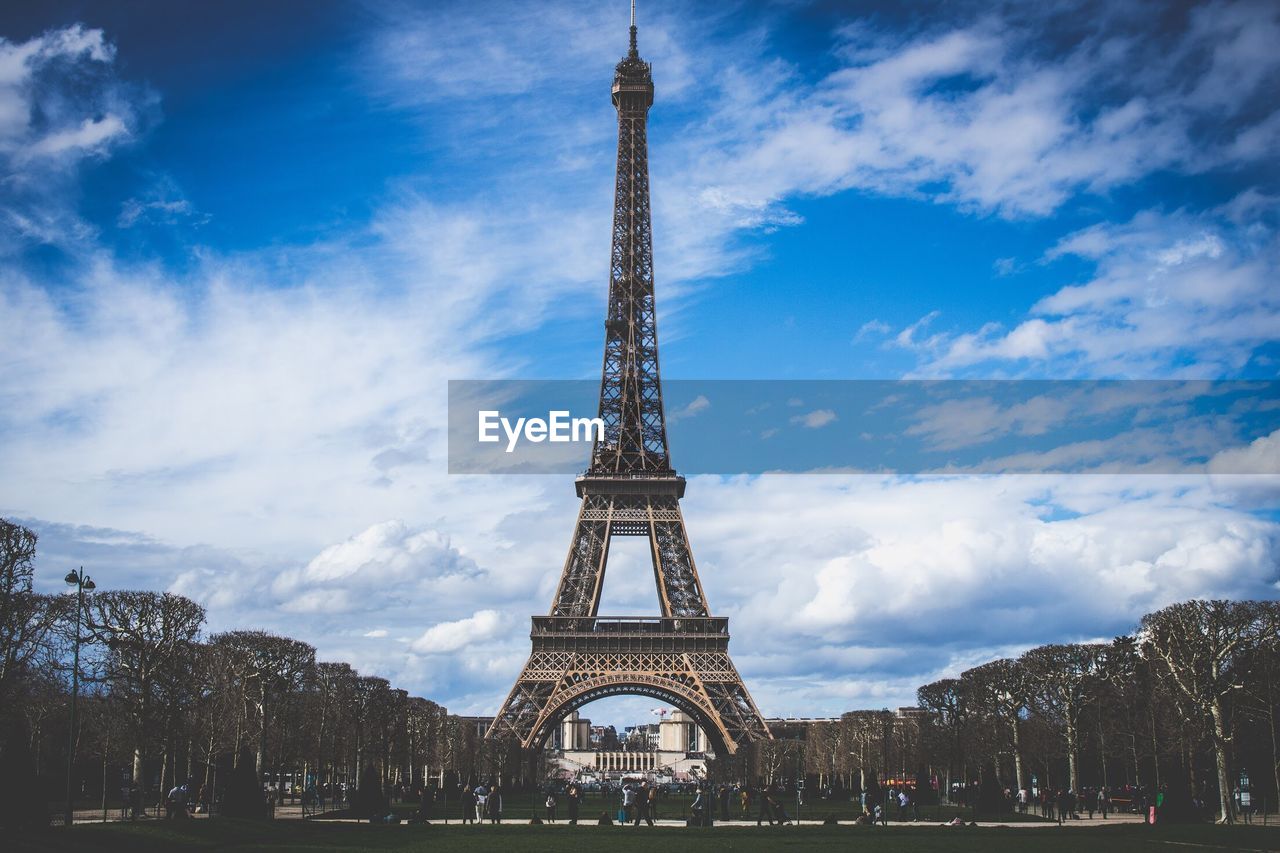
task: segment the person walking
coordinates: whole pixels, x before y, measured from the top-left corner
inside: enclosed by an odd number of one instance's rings
[[[648,789],[647,794],[647,813],[649,825],[654,825],[654,822],[658,819],[657,810],[659,790],[657,784],[651,784]]]
[[[545,800],[546,818],[549,823],[555,823],[556,815],[557,801],[553,792],[549,792]]]
[[[499,787],[495,783],[492,787],[486,799],[486,804],[491,824],[500,824],[502,813],[502,797]]]
[[[766,819],[771,826],[775,824],[775,814],[772,808],[771,798],[766,789],[762,785],[758,790],[757,795],[759,802],[759,809],[757,815],[757,826],[761,825],[762,819]]]
[[[568,821],[570,825],[576,825],[578,820],[579,804],[581,793],[576,782],[571,784],[567,790],[566,795],[568,815]]]
[[[696,791],[696,795],[694,800],[691,805],[692,820],[693,826],[706,826],[708,823],[706,815],[708,807],[707,801],[709,798],[705,796],[703,788],[699,786]]]
[[[424,784],[421,788],[418,799],[418,809],[415,817],[415,821],[421,823],[429,823],[431,815],[431,808],[434,801],[434,790],[429,786]]]
[[[650,799],[650,787],[647,778],[641,784],[636,794],[635,800],[636,806],[634,825],[639,826],[642,819],[646,821],[649,826],[653,826],[654,824],[652,817],[649,813]]]
[[[772,791],[766,794],[769,804],[779,825],[786,825],[792,823],[781,801],[775,797]]]
[[[490,824],[500,824],[502,821],[502,793],[495,784],[489,791],[489,797],[485,799],[485,807],[489,809],[489,820]]]
[[[635,791],[633,786],[629,781],[623,785],[622,792],[623,800],[622,804],[623,810],[623,822],[629,822],[633,819],[636,806],[635,799]]]
[[[471,786],[465,786],[459,799],[462,812],[462,820],[464,825],[469,824],[473,824],[476,822],[479,812],[476,795]]]

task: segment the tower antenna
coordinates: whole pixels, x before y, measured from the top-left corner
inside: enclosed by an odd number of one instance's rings
[[[630,38],[629,53],[630,57],[638,57],[637,33],[636,18],[636,7],[635,0],[631,0],[631,19],[629,33]]]

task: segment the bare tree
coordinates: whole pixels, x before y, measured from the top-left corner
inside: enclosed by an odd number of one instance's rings
[[[973,713],[971,708],[970,685],[960,679],[942,679],[920,687],[917,692],[917,700],[922,708],[929,712],[933,728],[939,733],[944,744],[943,751],[946,756],[946,796],[950,801],[953,777],[958,774],[960,781],[967,779],[966,742]]]
[[[1078,757],[1080,738],[1080,718],[1085,706],[1095,698],[1090,686],[1105,648],[1104,644],[1058,644],[1038,647],[1025,653],[1020,660],[1029,676],[1032,695],[1042,714],[1058,722],[1065,741],[1068,765],[1070,791],[1079,792]]]
[[[13,707],[18,682],[29,670],[38,657],[47,652],[53,629],[66,610],[65,602],[56,597],[33,592],[33,560],[36,553],[37,535],[27,528],[0,518],[0,708]]]
[[[893,729],[893,715],[887,710],[873,711],[854,711],[842,715],[841,724],[859,774],[859,789],[866,792],[868,771],[886,768],[888,761],[888,751]]]
[[[1034,684],[1026,667],[1022,662],[1010,659],[998,659],[961,673],[961,680],[971,685],[969,692],[976,706],[986,712],[995,724],[998,745],[1007,745],[1013,760],[1016,789],[1029,788],[1025,777],[1021,737],[1022,718],[1030,703]]]
[[[1145,645],[1191,710],[1210,723],[1217,777],[1219,822],[1228,823],[1234,820],[1229,754],[1232,741],[1226,699],[1243,687],[1248,674],[1240,665],[1263,642],[1271,639],[1280,628],[1276,606],[1254,601],[1195,600],[1172,605],[1142,619],[1142,632]]]
[[[253,713],[257,736],[255,770],[260,776],[265,770],[268,738],[274,727],[282,726],[285,719],[284,711],[302,690],[314,673],[316,648],[304,642],[262,631],[232,631],[212,636],[211,643],[228,649],[235,663],[245,699]]]
[[[178,595],[145,591],[110,591],[95,593],[89,600],[90,614],[89,629],[105,650],[102,665],[103,675],[114,696],[119,698],[130,723],[134,757],[133,778],[140,791],[146,787],[145,765],[152,742],[162,727],[166,695],[182,672],[187,671],[187,659],[195,654],[196,641],[205,618],[204,609],[194,601]]]

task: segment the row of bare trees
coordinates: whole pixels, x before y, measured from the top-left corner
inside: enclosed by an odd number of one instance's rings
[[[774,784],[805,778],[820,787],[864,792],[903,780],[937,783],[938,793],[977,796],[988,784],[998,798],[1004,791],[1100,790],[1162,799],[1191,813],[1196,802],[1222,822],[1235,820],[1242,777],[1247,778],[1253,805],[1276,804],[1280,781],[1280,601],[1189,600],[1144,616],[1135,632],[1107,643],[1051,644],[1031,649],[1018,657],[994,660],[918,688],[916,709],[852,711],[835,720],[774,723],[775,740],[752,745],[712,764],[717,778]]]
[[[1033,772],[1040,787],[1068,788],[1132,786],[1167,791],[1171,797],[1212,803],[1219,822],[1235,818],[1234,795],[1246,770],[1255,792],[1267,793],[1274,804],[1280,777],[1280,602],[1193,600],[1169,606],[1144,617],[1136,633],[1106,643],[1054,644],[1031,649],[1019,657],[992,661],[919,688],[918,703],[929,712],[922,733],[924,750],[947,781],[973,779],[984,767],[992,769],[1004,787],[1014,790],[1030,787]]]
[[[521,760],[502,745],[483,742],[472,722],[449,714],[441,705],[393,687],[385,678],[363,675],[346,663],[319,661],[311,644],[259,630],[205,634],[205,611],[198,603],[179,595],[152,591],[96,590],[87,594],[80,618],[80,694],[74,732],[70,730],[71,649],[75,641],[75,595],[40,595],[32,584],[37,535],[22,526],[0,519],[0,723],[6,736],[0,747],[0,783],[14,786],[25,809],[33,807],[32,788],[54,802],[65,778],[69,750],[75,754],[73,787],[105,805],[130,787],[152,802],[169,787],[183,782],[212,794],[239,761],[252,761],[258,777],[282,786],[313,783],[319,788],[356,784],[367,766],[375,765],[384,785],[410,786],[428,780],[495,778],[521,772]]]

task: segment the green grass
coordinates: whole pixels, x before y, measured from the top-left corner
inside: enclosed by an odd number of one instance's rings
[[[129,824],[83,825],[69,829],[57,828],[32,836],[5,839],[7,851],[139,851],[317,851],[500,851],[504,853],[558,853],[568,850],[599,850],[614,853],[652,853],[655,847],[683,851],[816,851],[860,849],[876,853],[941,853],[945,851],[1067,853],[1131,853],[1135,851],[1186,851],[1189,843],[1199,850],[1274,850],[1280,848],[1280,827],[1151,826],[1133,825],[1092,828],[955,828],[935,826],[877,828],[846,826],[708,829],[578,826],[380,826],[292,821],[252,822],[223,819]]]

